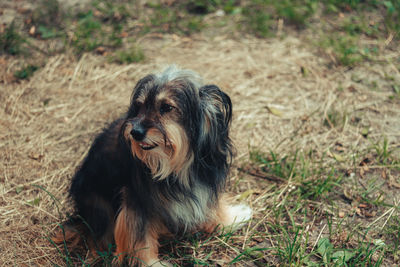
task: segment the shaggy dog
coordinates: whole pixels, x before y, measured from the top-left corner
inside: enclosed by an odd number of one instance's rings
[[[229,206],[222,195],[227,178],[232,156],[232,146],[229,134],[232,112],[232,107],[230,97],[214,85],[202,85],[200,79],[195,73],[172,66],[161,73],[149,75],[140,80],[134,88],[129,109],[125,115],[115,121],[95,139],[87,156],[72,180],[70,195],[75,205],[75,222],[79,218],[96,250],[106,250],[110,243],[115,245],[116,264],[127,261],[129,265],[162,266],[170,264],[158,260],[158,238],[164,235],[180,235],[185,232],[203,231],[211,232],[218,226],[239,225],[251,217],[251,209],[244,205]],[[66,231],[60,240],[68,239],[70,227],[65,227]]]

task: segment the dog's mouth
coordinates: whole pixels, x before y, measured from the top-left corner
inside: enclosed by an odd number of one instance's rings
[[[153,149],[159,145],[155,144],[149,144],[145,142],[139,142],[138,144],[141,148],[141,149],[145,150],[149,150]]]

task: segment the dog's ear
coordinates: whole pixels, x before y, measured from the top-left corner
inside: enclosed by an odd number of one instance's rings
[[[198,149],[198,157],[200,165],[198,172],[202,174],[201,179],[211,186],[216,195],[226,179],[232,159],[233,153],[233,149],[231,141],[229,137],[229,132],[232,116],[232,104],[228,95],[214,85],[206,85],[199,90],[201,109],[201,120],[200,134],[198,140],[199,144]]]
[[[203,125],[201,134],[203,138],[207,136],[211,139],[216,141],[221,139],[219,138],[228,138],[229,129],[232,117],[232,105],[230,97],[221,90],[215,85],[207,85],[203,87],[199,91],[201,102],[201,106],[204,116],[202,121]]]

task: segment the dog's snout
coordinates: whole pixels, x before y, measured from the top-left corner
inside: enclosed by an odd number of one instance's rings
[[[137,141],[141,141],[145,138],[146,134],[146,130],[142,125],[138,124],[134,125],[133,126],[133,127],[130,133],[131,133],[132,137]]]

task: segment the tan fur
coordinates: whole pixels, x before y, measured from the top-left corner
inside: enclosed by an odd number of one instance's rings
[[[135,219],[131,211],[128,211],[126,207],[123,207],[118,216],[115,224],[114,233],[114,237],[116,245],[116,249],[115,254],[118,258],[118,259],[121,264],[123,260],[127,253],[133,250],[134,244],[133,245],[134,240],[132,231],[135,229],[128,223]]]
[[[211,210],[209,215],[210,219],[200,226],[200,230],[202,230],[208,233],[212,233],[214,231],[219,228],[228,226],[232,223],[230,215],[227,213],[229,205],[225,198],[221,198],[218,203],[218,205],[214,208],[216,209]]]
[[[169,142],[165,144],[163,136],[157,129],[153,128],[149,129],[146,135],[145,142],[157,144],[157,147],[149,151],[143,150],[130,134],[132,126],[128,124],[124,130],[124,136],[130,143],[132,153],[146,164],[152,172],[152,175],[156,178],[160,180],[167,178],[170,174],[174,173],[179,178],[183,185],[189,186],[187,178],[188,176],[189,168],[193,161],[193,155],[189,155],[189,141],[183,128],[177,123],[167,118],[165,127]]]
[[[167,233],[166,229],[159,223],[155,222],[149,225],[144,235],[144,239],[140,242],[136,242],[135,227],[131,224],[135,221],[135,216],[132,211],[124,207],[120,212],[117,218],[114,234],[116,246],[115,255],[119,258],[115,263],[119,265],[123,262],[124,258],[127,258],[130,266],[136,264],[139,266],[149,266],[155,263],[159,262],[158,257],[158,249],[159,245],[158,240],[159,236]]]
[[[175,123],[171,123],[166,126],[166,130],[172,144],[171,145],[173,148],[173,153],[170,159],[170,163],[172,170],[172,172],[176,174],[180,180],[181,183],[186,186],[189,186],[188,178],[189,168],[193,162],[194,159],[192,154],[189,154],[189,141],[185,131],[179,124]]]

